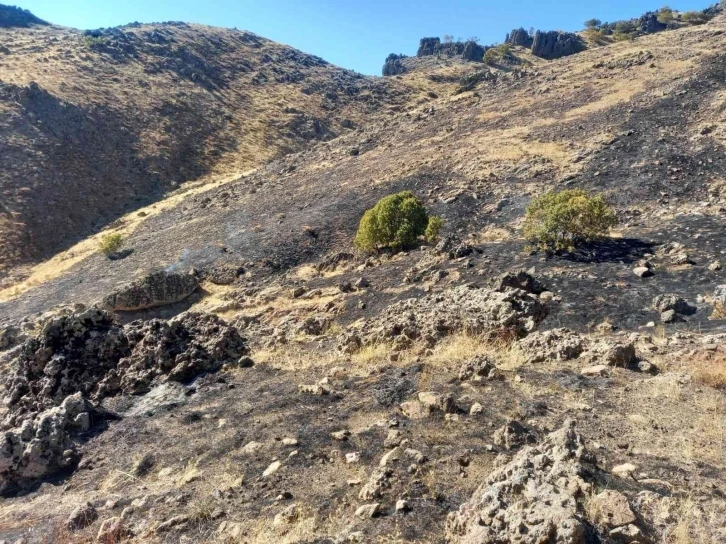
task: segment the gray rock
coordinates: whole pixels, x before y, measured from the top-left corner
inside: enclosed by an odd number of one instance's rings
[[[532,45],[532,53],[536,56],[547,59],[554,59],[578,53],[585,50],[586,46],[580,37],[575,34],[571,33],[556,31],[536,31]]]
[[[464,48],[462,54],[462,58],[469,61],[480,62],[483,60],[483,56],[485,52],[485,48],[473,41],[468,41],[464,43]]]
[[[678,314],[688,315],[693,313],[697,309],[688,304],[688,303],[685,299],[675,294],[663,294],[655,297],[652,302],[652,309],[661,313],[671,310]]]
[[[527,48],[531,48],[533,43],[533,39],[530,35],[528,31],[523,28],[514,29],[506,35],[505,39],[505,43],[515,46],[521,46]]]
[[[74,531],[82,529],[90,525],[98,519],[98,514],[94,506],[90,503],[85,504],[75,508],[70,515],[65,524],[67,529]]]
[[[638,28],[641,32],[646,33],[653,33],[661,31],[666,29],[667,25],[659,21],[656,14],[652,12],[647,12],[642,15],[638,21]]]
[[[578,358],[583,351],[583,341],[580,335],[565,328],[560,328],[547,331],[538,331],[530,334],[518,342],[519,347],[525,353],[528,362],[533,363],[548,361],[563,361]]]
[[[495,432],[493,438],[493,443],[507,450],[512,450],[520,448],[526,444],[535,442],[536,438],[531,431],[515,420],[510,420],[502,427]]]
[[[497,368],[493,361],[485,355],[478,355],[473,358],[463,363],[460,369],[458,377],[462,381],[471,381],[478,382],[495,380],[499,379],[503,379],[503,374]]]
[[[148,275],[142,279],[127,286],[121,288],[104,298],[101,304],[106,309],[112,311],[134,311],[172,304],[182,301],[199,288],[199,282],[194,275],[188,274],[159,271]]]
[[[681,316],[674,310],[667,310],[661,313],[660,318],[663,323],[669,324],[681,322],[685,322],[685,319]]]
[[[500,544],[506,542],[568,544],[586,542],[589,529],[582,499],[592,490],[592,484],[584,480],[585,475],[591,472],[593,457],[585,448],[581,437],[575,431],[573,422],[567,421],[562,429],[548,435],[540,445],[523,447],[511,461],[501,460],[468,501],[449,515],[446,524],[446,541],[455,544]]]

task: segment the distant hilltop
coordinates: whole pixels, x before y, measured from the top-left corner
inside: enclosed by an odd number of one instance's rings
[[[28,10],[17,7],[0,4],[0,28],[23,27],[28,27],[31,25],[48,25],[49,23],[35,16]]]
[[[551,60],[575,54],[594,46],[601,46],[618,41],[635,39],[640,36],[691,25],[703,24],[726,8],[726,0],[701,11],[679,12],[666,7],[654,12],[647,12],[637,18],[618,21],[611,23],[593,19],[585,22],[586,29],[579,33],[565,32],[557,30],[547,31],[521,28],[515,29],[506,34],[502,45],[479,45],[478,39],[456,40],[451,36],[445,36],[443,40],[439,37],[425,37],[420,40],[416,58],[433,56],[443,58],[457,58],[465,61],[490,63],[505,56],[511,57],[508,46],[529,49],[534,56]],[[416,65],[405,61],[409,56],[402,54],[391,54],[386,59],[381,73],[385,76],[399,75],[413,69]],[[487,56],[488,50],[495,50],[492,55]]]

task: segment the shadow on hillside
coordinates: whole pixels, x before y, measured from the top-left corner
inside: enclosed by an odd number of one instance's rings
[[[655,244],[654,242],[645,241],[633,238],[623,238],[619,239],[609,239],[591,243],[582,246],[570,253],[564,253],[558,256],[559,258],[575,262],[593,262],[597,263],[616,262],[632,263],[640,259],[647,253],[651,253]]]

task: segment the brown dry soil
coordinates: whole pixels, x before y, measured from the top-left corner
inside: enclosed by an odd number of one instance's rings
[[[725,274],[707,267],[726,251],[723,223],[726,210],[726,19],[593,49],[566,59],[499,71],[497,81],[484,81],[473,91],[453,94],[460,76],[483,68],[442,59],[384,84],[426,102],[376,117],[339,137],[281,157],[242,177],[217,178],[216,186],[181,189],[172,199],[120,218],[112,228],[127,234],[128,256],[110,261],[83,243],[0,294],[0,325],[14,323],[57,306],[98,301],[119,283],[158,268],[195,269],[203,273],[227,263],[246,271],[230,286],[206,284],[184,304],[120,318],[169,316],[189,308],[214,312],[240,327],[250,342],[255,366],[203,377],[183,387],[164,386],[145,397],[110,399],[108,407],[123,416],[83,443],[79,469],[0,504],[0,538],[33,542],[91,542],[102,520],[125,513],[136,542],[344,542],[357,533],[362,542],[443,542],[446,515],[463,503],[487,476],[500,449],[492,446],[494,430],[513,417],[541,436],[571,417],[605,471],[625,462],[637,467],[630,479],[608,473],[597,485],[632,495],[649,488],[675,501],[661,541],[674,544],[713,543],[726,541],[726,381],[724,345],[704,347],[702,335],[726,331],[708,298]],[[392,362],[387,345],[374,346],[350,356],[336,350],[339,334],[349,325],[374,317],[393,302],[467,283],[486,284],[503,270],[530,267],[555,295],[542,329],[566,326],[597,337],[596,326],[607,321],[616,329],[607,336],[633,337],[639,357],[657,366],[658,375],[613,368],[598,378],[580,376],[583,361],[527,363],[515,344],[459,334],[428,351],[417,345]],[[445,233],[456,233],[478,250],[471,257],[450,261],[428,248],[317,268],[326,257],[349,249],[361,213],[380,197],[403,188],[415,191],[432,211],[446,220]],[[529,199],[547,189],[567,187],[603,192],[617,209],[622,223],[609,241],[566,255],[546,257],[526,251],[520,221]],[[403,460],[393,466],[392,487],[383,494],[379,518],[357,519],[358,492],[385,453],[384,440],[393,427],[428,459],[412,469]],[[453,394],[461,412],[418,420],[406,418],[398,405],[423,391]],[[673,292],[698,308],[683,324],[645,326],[660,317],[649,308],[654,295]],[[460,363],[482,352],[494,357],[505,379],[476,386],[458,381]],[[322,313],[332,321],[323,336],[289,333],[286,343],[272,343],[273,331]],[[62,527],[71,510],[88,500],[97,507],[101,518],[84,531],[68,534]],[[682,242],[694,264],[674,266],[657,249],[666,242]],[[636,261],[651,253],[656,275],[643,280],[632,273]],[[331,394],[316,397],[297,388],[327,378]],[[365,276],[371,286],[343,294],[339,285]],[[296,503],[296,515],[276,525],[275,516]],[[405,497],[412,511],[397,514],[394,503]],[[330,435],[342,429],[352,433],[343,442]],[[345,453],[361,452],[358,463],[347,463]],[[474,401],[484,406],[480,415],[467,413]],[[277,459],[281,467],[268,477],[262,474]],[[292,288],[303,287],[309,295],[293,299]]]

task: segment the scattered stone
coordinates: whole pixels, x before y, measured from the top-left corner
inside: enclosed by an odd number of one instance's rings
[[[614,490],[604,490],[593,498],[596,506],[596,515],[595,522],[599,525],[606,528],[615,528],[635,523],[636,519],[630,507],[626,496]]]
[[[676,323],[681,322],[685,322],[686,320],[674,310],[668,310],[661,313],[660,318],[663,323],[668,324]]]
[[[402,441],[402,436],[401,432],[395,429],[390,429],[387,436],[384,442],[384,448],[393,448],[400,445]]]
[[[359,462],[360,460],[360,452],[350,452],[345,455],[347,465],[348,464],[354,464]]]
[[[440,411],[448,414],[456,412],[456,408],[453,396],[449,394],[445,395],[439,394],[432,392],[418,392],[418,401],[421,403],[431,411]]]
[[[356,511],[356,516],[362,519],[369,519],[373,518],[379,514],[380,508],[380,503],[373,503],[360,506]]]
[[[478,355],[473,358],[463,363],[460,369],[458,377],[462,381],[470,381],[477,382],[490,381],[499,379],[503,379],[503,375],[497,368],[490,358],[485,355]]]
[[[291,504],[274,516],[273,525],[278,526],[294,523],[298,519],[299,515],[299,507],[295,504]]]
[[[681,297],[675,294],[663,294],[657,296],[653,299],[652,306],[655,311],[663,313],[671,310],[678,314],[682,314],[687,315],[692,313],[696,309],[689,305],[687,301]]]
[[[400,512],[402,513],[409,512],[411,509],[410,503],[405,500],[401,499],[396,502],[395,508],[396,512]]]
[[[270,476],[274,474],[279,470],[281,466],[281,462],[279,461],[274,461],[266,468],[262,475],[264,477],[266,477]]]
[[[373,471],[366,484],[361,489],[359,493],[359,499],[368,501],[379,498],[384,490],[390,487],[390,478],[393,473],[389,468],[378,468]]]
[[[379,463],[379,467],[385,467],[391,464],[392,462],[399,461],[402,455],[402,451],[400,447],[395,447],[395,448],[383,455]]]
[[[349,430],[342,430],[331,433],[332,438],[339,441],[345,441],[350,437],[351,433]]]
[[[630,463],[626,463],[624,464],[618,465],[613,468],[611,472],[619,476],[624,478],[629,477],[637,470],[636,466]]]
[[[66,528],[72,531],[76,531],[84,528],[95,522],[98,518],[98,513],[94,506],[90,502],[75,508],[70,515],[65,524]]]
[[[484,412],[484,408],[483,407],[480,403],[476,402],[470,407],[469,414],[473,416],[474,415],[478,415]]]
[[[627,368],[634,364],[637,360],[635,348],[633,344],[628,342],[624,342],[611,338],[602,338],[594,341],[588,351],[583,355],[583,359],[592,363],[603,363],[611,366],[615,366]]]
[[[97,536],[97,542],[105,544],[106,543],[116,543],[134,535],[124,522],[123,517],[114,517],[104,520],[101,524]]]
[[[282,439],[282,445],[284,446],[293,447],[298,445],[298,440],[294,438],[289,438],[287,437]]]
[[[642,278],[645,278],[652,277],[654,274],[652,270],[646,267],[637,267],[633,269],[633,273],[638,276]]]
[[[526,444],[535,442],[536,438],[531,431],[515,420],[510,420],[502,427],[496,431],[493,436],[493,442],[497,445],[509,450],[518,449]]]
[[[720,261],[716,260],[707,267],[711,271],[718,271],[722,270],[722,265]]]

